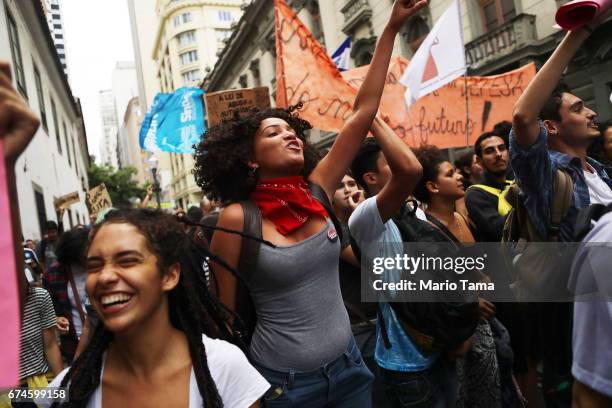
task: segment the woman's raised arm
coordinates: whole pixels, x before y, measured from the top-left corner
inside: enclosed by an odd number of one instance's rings
[[[326,157],[320,162],[310,175],[309,180],[321,186],[330,197],[351,164],[369,130],[378,110],[391,58],[394,41],[397,34],[406,20],[427,5],[427,0],[412,1],[400,0],[395,0],[389,20],[382,33],[376,47],[369,69],[356,97],[353,107],[353,114],[345,123]]]

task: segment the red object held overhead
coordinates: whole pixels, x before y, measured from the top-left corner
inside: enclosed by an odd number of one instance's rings
[[[575,0],[565,4],[558,9],[555,18],[558,25],[567,30],[574,30],[579,28],[588,23],[612,6],[612,0]]]

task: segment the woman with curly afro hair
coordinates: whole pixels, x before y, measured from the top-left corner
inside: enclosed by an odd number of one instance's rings
[[[254,203],[261,214],[261,237],[274,245],[261,245],[247,284],[257,315],[257,320],[250,345],[250,359],[272,386],[265,398],[267,406],[311,406],[370,407],[373,376],[365,366],[352,336],[349,319],[340,293],[338,265],[340,242],[326,210],[313,196],[308,184],[315,184],[326,194],[329,201],[355,156],[377,113],[389,65],[395,37],[406,20],[426,4],[426,0],[415,1],[397,0],[377,45],[369,70],[354,102],[353,114],[344,124],[328,154],[320,162],[315,151],[306,141],[304,132],[312,126],[298,116],[294,107],[254,111],[247,115],[211,128],[196,149],[196,180],[207,196],[221,201],[225,206],[219,217],[217,227],[243,232],[246,216],[240,201]],[[226,261],[230,267],[237,268],[243,240],[239,235],[217,230],[211,242],[211,251]],[[220,300],[232,310],[236,307],[237,280],[230,270],[213,262],[212,267],[218,284]]]

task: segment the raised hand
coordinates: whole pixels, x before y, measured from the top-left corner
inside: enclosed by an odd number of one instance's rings
[[[364,196],[362,190],[357,190],[359,191],[356,191],[352,194],[348,196],[348,202],[352,210],[355,210],[358,205],[363,201],[364,201]]]
[[[29,109],[26,103],[13,87],[11,80],[11,73],[9,64],[0,60],[0,136],[3,140],[6,160],[8,165],[13,166],[21,154],[25,149],[33,137],[40,124],[39,120]]]
[[[409,18],[415,14],[429,3],[427,0],[395,0],[389,20],[388,25],[391,28],[395,31],[398,32],[406,21]]]

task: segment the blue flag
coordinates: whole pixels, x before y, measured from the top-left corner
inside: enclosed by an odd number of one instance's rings
[[[336,65],[339,71],[345,71],[349,69],[349,65],[351,48],[351,38],[347,37],[346,39],[331,56],[332,59]]]
[[[141,149],[149,151],[162,151],[172,153],[193,153],[193,145],[199,143],[201,135],[206,131],[204,120],[203,90],[196,88],[179,88],[173,94],[161,93],[157,94],[152,105],[143,120],[139,136]]]

